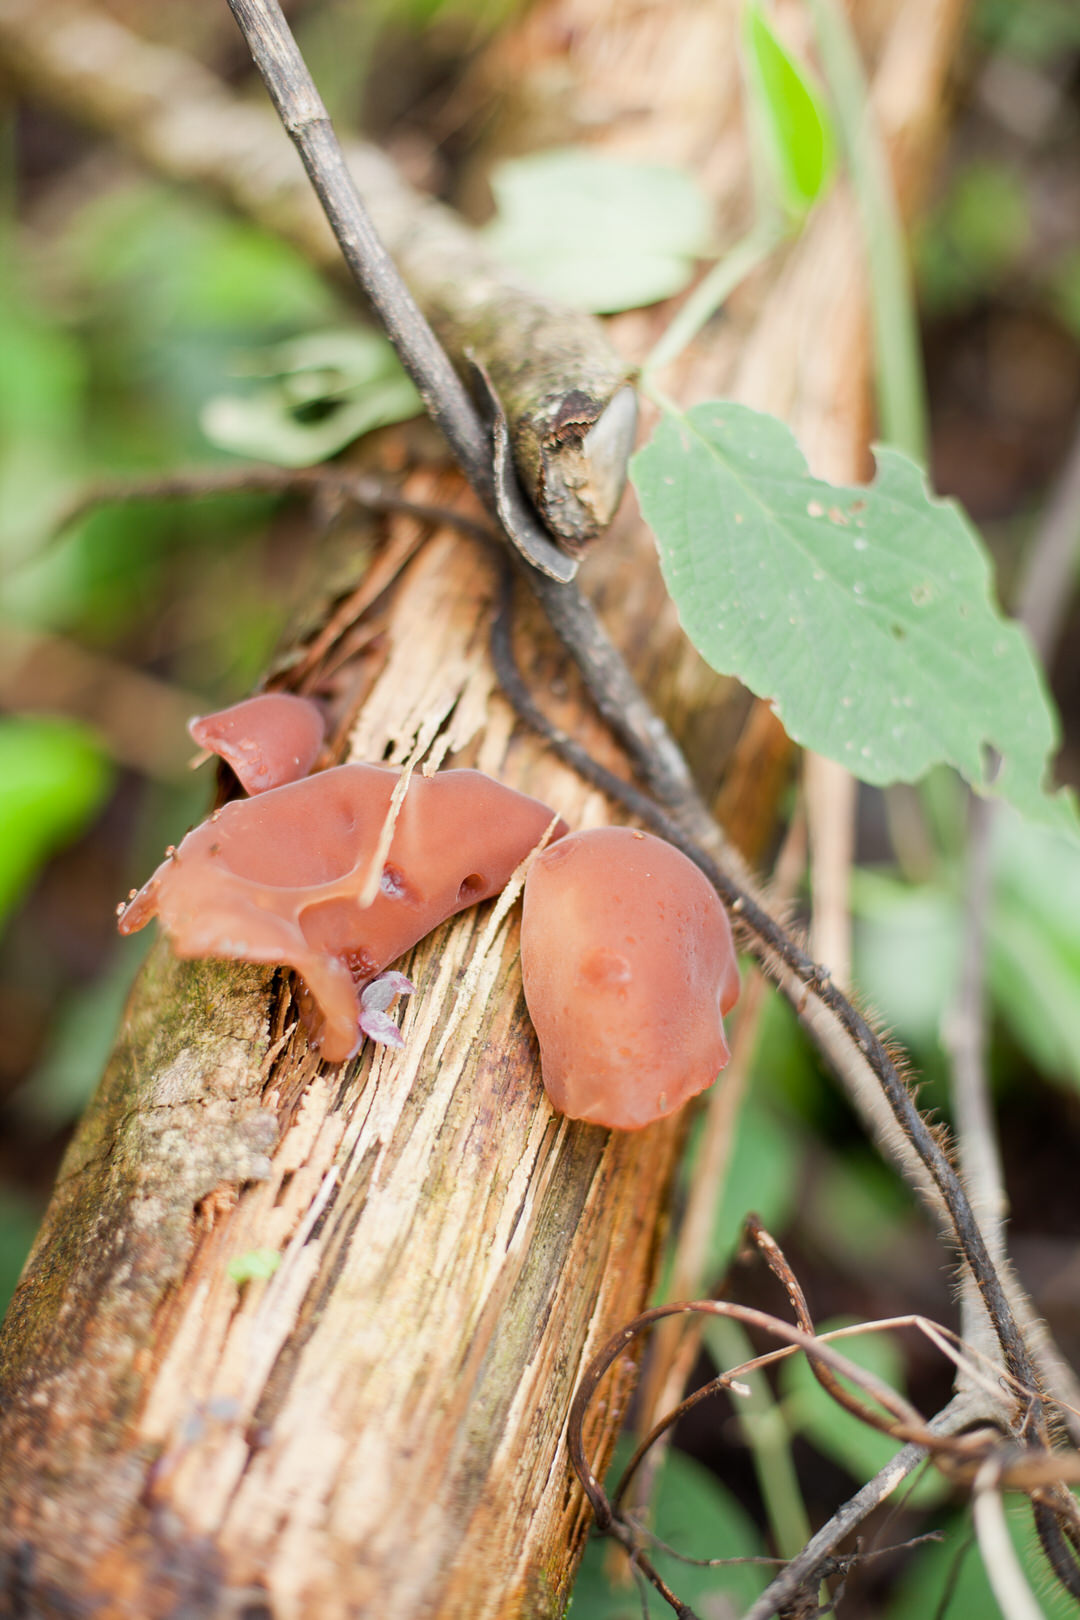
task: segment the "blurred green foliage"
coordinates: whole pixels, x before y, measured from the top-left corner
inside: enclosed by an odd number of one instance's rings
[[[1015,270],[1024,257],[1030,234],[1029,200],[1022,176],[1003,162],[977,158],[959,171],[944,195],[920,227],[915,243],[921,299],[927,312],[936,316],[964,308],[984,297]]]
[[[753,1210],[770,1230],[784,1230],[789,1219],[796,1194],[800,1144],[798,1134],[774,1100],[763,1093],[763,1088],[754,1088],[746,1098],[738,1116],[727,1174],[715,1211],[708,1258],[709,1278],[720,1278],[726,1273],[740,1241],[747,1212]],[[692,1179],[696,1162],[696,1140],[700,1129],[697,1125],[681,1172],[688,1182]]]
[[[498,165],[490,176],[497,214],[484,233],[492,250],[540,291],[563,302],[600,314],[649,305],[679,292],[692,280],[696,260],[707,255],[713,247],[713,209],[694,177],[679,168],[614,159],[578,146],[545,150]]]
[[[818,1382],[804,1356],[788,1357],[781,1365],[779,1380],[785,1417],[793,1432],[806,1436],[820,1452],[842,1466],[852,1478],[852,1490],[874,1476],[901,1449],[900,1444],[839,1406]],[[900,1393],[905,1393],[904,1357],[898,1342],[885,1333],[866,1333],[833,1341],[833,1348],[857,1366],[874,1375]],[[903,1492],[907,1506],[927,1506],[940,1501],[948,1490],[942,1475],[930,1467],[918,1474],[915,1485]],[[823,1333],[854,1324],[850,1318],[836,1318],[816,1323],[817,1331]],[[881,1412],[876,1403],[848,1380],[841,1379],[846,1388],[874,1412]]]
[[[264,667],[288,604],[265,565],[271,502],[263,496],[102,508],[54,543],[48,540],[54,517],[87,480],[209,463],[217,457],[198,427],[199,410],[229,379],[235,353],[342,320],[344,306],[321,278],[281,242],[183,193],[105,170],[101,182],[67,194],[29,224],[0,219],[0,628],[49,629],[109,658],[111,669],[150,664],[157,676],[198,692],[208,708],[241,695]],[[108,760],[107,745],[86,726],[45,715],[15,714],[0,719],[0,934],[0,995],[27,1001],[38,1031],[31,1070],[6,1097],[7,1125],[33,1145],[70,1126],[98,1081],[143,944],[112,942],[93,978],[60,958],[50,937],[52,913],[35,910],[34,883],[57,849],[99,836],[93,830],[114,782],[130,795],[129,779]],[[208,786],[206,778],[143,787],[115,877],[115,896],[141,877],[168,837],[200,814]],[[40,1193],[0,1179],[0,1309],[10,1294],[33,1232]],[[68,859],[69,901],[107,922],[95,873],[116,854],[92,842]],[[22,990],[35,960],[49,961],[50,973],[27,999]]]
[[[983,47],[1034,64],[1053,64],[1065,53],[1080,47],[1080,10],[1073,0],[978,0],[972,14],[972,30],[976,42]]]
[[[650,1524],[655,1535],[687,1558],[748,1560],[765,1553],[758,1532],[741,1505],[704,1467],[678,1452],[669,1451],[660,1467]],[[667,1583],[700,1615],[741,1613],[765,1586],[768,1572],[745,1562],[709,1569],[682,1562],[658,1548],[650,1554]],[[642,1599],[630,1576],[626,1558],[609,1543],[593,1539],[588,1545],[571,1601],[570,1620],[642,1620]],[[617,1480],[631,1451],[621,1442],[607,1478]],[[649,1587],[648,1615],[670,1615],[670,1610]]]
[[[0,364],[5,380],[0,413],[0,611],[28,623],[69,629],[104,642],[157,623],[165,603],[179,594],[199,637],[203,633],[198,571],[223,550],[256,545],[270,507],[266,500],[202,502],[196,510],[175,506],[103,509],[37,557],[51,520],[72,490],[105,473],[142,473],[213,458],[197,422],[206,399],[226,388],[235,351],[284,338],[317,322],[341,317],[339,300],[296,253],[272,237],[170,188],[139,181],[108,190],[73,210],[46,245],[29,236],[19,237],[0,312]],[[220,625],[217,660],[198,656],[197,667],[227,684],[230,663],[250,624],[266,656],[268,624],[257,572],[246,566],[236,570],[228,620]],[[175,673],[185,677],[182,648]]]
[[[988,983],[994,1009],[1031,1065],[1047,1078],[1080,1090],[1080,852],[1066,841],[1005,811],[995,819],[993,846],[993,883],[988,927]],[[963,919],[962,875],[957,866],[944,861],[935,880],[913,885],[891,873],[862,869],[855,874],[855,972],[860,988],[924,1071],[943,1067],[942,1028],[956,991]],[[999,1067],[999,1080],[1006,1085],[1010,1077]]]
[[[975,1541],[969,1512],[957,1513],[947,1525],[941,1543],[924,1548],[907,1569],[890,1606],[888,1620],[926,1620],[944,1613],[948,1620],[996,1620],[1001,1612],[992,1592]],[[1048,1573],[1046,1562],[1033,1527],[1030,1505],[1021,1499],[1006,1497],[1007,1521],[1012,1542],[1030,1587],[1037,1600],[1043,1620],[1075,1620],[1076,1603]]]
[[[111,772],[99,742],[85,726],[60,718],[7,716],[0,718],[0,929],[41,865],[53,853],[75,839],[102,804],[111,786]]]
[[[1050,288],[1052,306],[1075,340],[1080,341],[1080,246],[1074,246],[1065,252],[1053,267]]]
[[[32,1200],[14,1189],[0,1184],[0,1314],[4,1313],[35,1236],[40,1219],[40,1211]]]
[[[316,332],[243,358],[236,371],[267,380],[247,392],[216,395],[204,405],[200,419],[208,441],[230,452],[290,467],[305,467],[327,459],[367,432],[420,414],[421,398],[404,371],[389,341],[372,329],[354,328]]]

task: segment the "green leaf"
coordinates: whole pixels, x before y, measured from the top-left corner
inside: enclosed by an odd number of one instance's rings
[[[5,1313],[40,1223],[40,1210],[21,1193],[8,1186],[0,1186],[0,1317]]]
[[[656,1491],[651,1527],[657,1536],[686,1556],[697,1558],[746,1558],[764,1554],[759,1532],[731,1494],[703,1467],[677,1451],[669,1451],[662,1465]],[[763,1589],[769,1572],[746,1565],[705,1569],[682,1563],[659,1551],[650,1553],[672,1590],[702,1614],[742,1612]],[[641,1620],[642,1611],[635,1584],[613,1586],[607,1574],[607,1549],[612,1543],[594,1539],[589,1542],[575,1586],[570,1609],[571,1620]],[[631,1452],[622,1441],[607,1476],[611,1490]],[[670,1610],[650,1591],[649,1612],[670,1616]]]
[[[942,1615],[948,1620],[999,1620],[1002,1612],[992,1592],[975,1540],[969,1511],[948,1525],[943,1541],[919,1549],[909,1567],[902,1572],[898,1585],[883,1613],[885,1620],[925,1620]],[[1044,1620],[1076,1620],[1076,1603],[1061,1584],[1052,1577],[1033,1526],[1030,1503],[1021,1497],[1006,1496],[1006,1522],[1012,1543]]]
[[[854,944],[854,975],[860,991],[905,1045],[923,1051],[939,1043],[942,1020],[955,992],[959,965],[962,916],[957,896],[938,884],[910,885],[880,873],[859,869],[853,874]]]
[[[918,466],[897,451],[878,447],[876,480],[869,487],[837,488],[812,477],[787,426],[737,403],[702,403],[683,415],[664,413],[651,443],[634,457],[630,470],[645,516],[656,534],[664,577],[689,637],[708,663],[771,701],[790,736],[875,784],[915,780],[940,761],[954,766],[976,790],[1000,796],[1037,821],[1076,835],[1080,828],[1070,796],[1044,792],[1043,779],[1059,737],[1056,716],[1025,636],[993,603],[990,565],[977,537],[955,504],[931,499]],[[991,750],[1001,757],[996,775]]]
[[[245,374],[275,379],[245,394],[226,394],[210,400],[201,413],[201,425],[207,438],[224,450],[290,467],[308,466],[327,459],[363,434],[416,415],[422,408],[419,396],[401,367],[389,342],[372,331],[324,332],[282,344],[258,357],[246,357]]]
[[[604,158],[582,148],[557,148],[502,164],[491,177],[497,212],[485,235],[493,251],[541,292],[564,303],[598,313],[610,313],[654,303],[680,291],[692,277],[695,260],[708,253],[712,237],[711,205],[691,177],[677,168]]]
[[[1022,179],[1003,163],[980,161],[972,163],[955,178],[949,191],[920,228],[916,243],[916,258],[921,301],[938,314],[969,307],[990,295],[1023,259],[1031,236],[1031,208]]]
[[[1011,816],[999,817],[994,830],[994,898],[988,928],[989,981],[995,1001],[1019,1044],[1045,1075],[1080,1086],[1080,854],[1073,844]]]
[[[911,1242],[912,1207],[909,1190],[877,1159],[868,1154],[827,1152],[819,1143],[816,1170],[808,1200],[801,1201],[801,1230],[816,1247],[827,1249],[833,1263],[849,1259],[864,1267],[872,1262],[891,1270],[904,1246]]]
[[[840,1407],[818,1383],[805,1357],[800,1354],[781,1363],[780,1380],[785,1417],[792,1429],[802,1432],[822,1454],[846,1469],[860,1484],[871,1478],[902,1448],[899,1443]],[[892,1338],[882,1333],[871,1333],[836,1341],[833,1346],[851,1362],[882,1379],[898,1391],[903,1392],[903,1362],[900,1349]],[[940,1474],[930,1468],[922,1474],[904,1499],[922,1506],[940,1500],[949,1488]],[[850,1319],[840,1318],[816,1325],[818,1333],[850,1324]],[[876,1403],[845,1380],[845,1385],[876,1411]]]
[[[1080,248],[1074,247],[1066,252],[1053,268],[1050,278],[1050,292],[1053,305],[1058,316],[1069,330],[1074,339],[1080,339]]]
[[[785,211],[799,218],[809,211],[828,183],[834,169],[835,143],[824,102],[801,65],[789,55],[767,23],[760,0],[749,0],[744,17],[744,57],[753,123],[777,196]]]
[[[226,1268],[229,1278],[239,1286],[251,1280],[266,1280],[273,1276],[280,1266],[282,1257],[279,1251],[261,1248],[243,1253],[229,1261]]]
[[[753,1210],[770,1231],[781,1231],[787,1224],[798,1189],[800,1150],[794,1131],[777,1113],[751,1092],[740,1109],[729,1166],[710,1236],[708,1264],[712,1278],[725,1275],[739,1241],[747,1213]]]
[[[104,801],[111,783],[111,771],[98,743],[89,729],[70,721],[41,717],[11,717],[0,719],[0,924],[6,919],[48,856],[77,837]]]

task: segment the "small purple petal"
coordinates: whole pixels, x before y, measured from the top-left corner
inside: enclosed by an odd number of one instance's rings
[[[359,1027],[362,1033],[373,1041],[401,1049],[404,1045],[404,1041],[398,1028],[387,1014],[377,1009],[362,1009],[359,1018]]]
[[[360,1002],[363,1010],[385,1011],[396,996],[414,993],[415,987],[407,977],[396,971],[387,971],[371,980],[361,993]]]

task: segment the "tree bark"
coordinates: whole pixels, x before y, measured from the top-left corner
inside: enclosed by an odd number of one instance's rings
[[[405,1052],[369,1049],[337,1070],[320,1065],[296,1027],[288,978],[243,964],[177,963],[159,943],[141,975],[104,1081],[66,1157],[48,1214],[0,1338],[0,1613],[39,1617],[206,1617],[546,1617],[561,1613],[587,1524],[581,1496],[565,1459],[568,1403],[592,1351],[647,1301],[684,1125],[675,1120],[629,1136],[559,1120],[546,1105],[519,985],[516,911],[500,905],[444,924],[403,963],[418,988],[404,1015]],[[473,764],[549,802],[577,827],[614,819],[611,807],[519,728],[496,689],[485,646],[495,584],[482,547],[395,515],[345,611],[339,596],[314,617],[281,679],[331,692],[347,757]],[[683,398],[730,391],[789,416],[820,469],[844,474],[865,459],[867,354],[857,235],[843,194],[826,205],[786,260],[756,282],[678,369]],[[574,39],[577,92],[643,104],[631,69],[648,63],[652,117],[667,157],[719,154],[712,177],[730,198],[742,151],[733,58],[737,6],[625,8],[616,26],[605,0],[548,0],[491,59],[493,72],[517,50],[541,72],[552,40]],[[757,710],[735,755],[749,787],[723,776],[748,706],[685,649],[639,521],[627,512],[585,573],[629,660],[658,698],[711,792],[722,788],[737,840],[757,847],[779,778],[775,735]],[[908,0],[876,47],[885,66],[899,35],[922,46],[902,107],[912,128],[933,108],[958,8],[948,0]],[[575,678],[531,612],[517,640],[531,679],[557,721],[618,769],[621,757],[582,701]],[[622,1363],[594,1414],[588,1449],[603,1460],[624,1414],[633,1368]],[[653,312],[614,324],[624,354],[639,355],[664,318]],[[259,1248],[282,1254],[270,1279],[232,1282],[228,1264]],[[409,485],[417,499],[461,499],[457,477],[417,472]],[[688,94],[680,27],[701,59]],[[769,790],[753,785],[756,759],[765,760]]]

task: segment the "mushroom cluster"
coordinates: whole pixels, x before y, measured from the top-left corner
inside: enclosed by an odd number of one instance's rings
[[[301,1004],[313,1043],[335,1064],[355,1054],[364,1037],[399,1045],[402,1038],[386,1011],[395,996],[413,989],[403,974],[384,970],[448,916],[497,894],[526,856],[547,839],[525,882],[521,960],[526,1001],[539,1038],[544,1083],[554,1107],[572,1117],[631,1131],[663,1117],[712,1083],[729,1056],[722,1021],[739,989],[728,917],[710,884],[687,858],[661,839],[623,827],[572,833],[548,806],[471,769],[413,777],[396,805],[397,769],[356,763],[308,773],[323,747],[324,723],[317,704],[285,694],[266,694],[190,723],[194,739],[229,763],[250,796],[230,802],[193,830],[118,912],[121,933],[135,932],[157,916],[180,956],[232,958],[291,966],[304,982]]]

